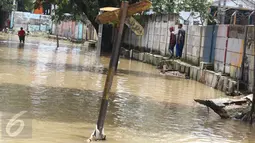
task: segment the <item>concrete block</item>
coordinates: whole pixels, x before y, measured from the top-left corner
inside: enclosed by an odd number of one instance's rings
[[[169,57],[165,57],[164,55],[163,60],[169,60]]]
[[[149,61],[148,62],[149,64],[153,64],[153,54],[152,54],[147,55],[149,56]]]
[[[129,58],[132,58],[133,54],[133,50],[132,49],[128,52],[131,52],[129,54]]]
[[[207,86],[211,86],[212,84],[212,83],[214,76],[214,72],[207,70],[205,70],[205,81]]]
[[[159,55],[153,55],[153,57],[152,64],[157,66],[157,64],[158,66],[163,59],[163,56]]]
[[[175,67],[173,66],[175,66],[173,61],[171,60],[164,60],[162,61],[161,61],[159,66],[163,66],[166,65],[166,69],[169,70],[175,70]]]
[[[229,25],[229,36],[230,38],[243,39],[245,38],[245,26],[237,25]]]
[[[132,58],[132,59],[139,60],[139,52],[135,51],[133,51]]]
[[[234,93],[234,92],[237,88],[237,82],[231,79],[228,80],[229,82],[228,88],[229,86],[228,91],[228,92],[230,95]]]
[[[253,70],[249,70],[248,81],[249,79],[249,90],[252,91],[253,90],[254,80],[254,71]]]
[[[147,63],[148,57],[148,53],[146,53],[144,54],[144,58],[143,62]]]
[[[211,87],[215,88],[216,89],[220,78],[220,74],[216,73],[215,72],[212,82]]]
[[[185,73],[185,65],[184,64],[180,64],[181,66],[180,71],[181,73]]]
[[[175,65],[175,69],[176,71],[180,71],[181,70],[181,66],[179,62],[174,61]]]
[[[145,53],[139,53],[139,61],[143,61],[144,59],[144,57]]]
[[[197,76],[196,80],[199,81],[201,79],[202,73],[203,72],[200,68],[198,71],[197,69]],[[194,76],[194,75],[193,74],[193,76]]]
[[[151,64],[152,63],[152,59],[153,55],[149,53],[145,53],[144,58],[144,62],[149,63],[147,64]]]
[[[219,79],[217,87],[218,90],[222,91],[223,89],[225,77],[224,76],[220,76]]]
[[[192,80],[193,79],[194,69],[193,65],[192,67],[191,65],[190,70],[189,76]]]
[[[186,65],[188,66],[185,66],[185,73],[188,77],[190,74],[190,66]]]
[[[223,88],[222,91],[225,92],[228,90],[229,82],[229,78],[225,77],[224,80]]]
[[[244,51],[242,50],[244,41],[243,39],[229,38],[228,39],[228,51],[230,52],[241,53]]]
[[[143,62],[145,62],[145,64],[148,57],[148,53],[144,53],[144,57]]]
[[[121,55],[125,57],[125,58],[129,58],[130,53],[129,50],[126,49],[122,47],[121,50]]]
[[[192,79],[197,81],[198,74],[199,68],[194,66],[191,66],[190,69],[191,72],[192,70],[192,76],[191,77]]]
[[[213,70],[213,64],[206,62],[200,62],[200,68],[203,69],[209,70]]]
[[[223,62],[215,61],[214,62],[214,71],[217,72],[222,72],[224,70],[224,66]]]

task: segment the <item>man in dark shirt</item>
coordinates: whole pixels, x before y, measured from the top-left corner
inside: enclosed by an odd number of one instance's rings
[[[185,40],[185,30],[182,29],[183,25],[181,24],[179,24],[178,28],[179,30],[177,36],[176,52],[176,57],[179,58],[183,57],[182,56],[183,49]]]

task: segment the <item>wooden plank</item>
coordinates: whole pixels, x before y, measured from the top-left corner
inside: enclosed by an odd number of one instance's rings
[[[225,110],[222,108],[226,106],[222,106],[223,104],[219,106],[219,104],[217,105],[213,102],[209,100],[194,100],[197,102],[210,108],[222,118],[225,119],[230,118],[230,117],[226,111],[227,110]]]
[[[227,118],[233,117],[239,114],[237,109],[242,110],[246,109],[248,104],[246,103],[250,102],[251,99],[250,98],[251,95],[248,96],[242,98],[236,99],[223,98],[217,99],[211,99],[205,100],[195,99],[195,101],[210,108],[222,118],[226,119]],[[235,111],[237,112],[232,112]]]

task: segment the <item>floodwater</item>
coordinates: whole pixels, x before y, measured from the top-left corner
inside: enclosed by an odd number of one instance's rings
[[[23,115],[32,120],[32,125],[24,125],[33,128],[25,133],[28,135],[32,133],[31,137],[14,139],[6,137],[2,137],[0,142],[15,143],[84,143],[94,130],[98,116],[98,112],[109,61],[109,57],[105,56],[98,59],[94,50],[85,46],[83,47],[77,45],[65,43],[56,51],[54,40],[39,38],[33,38],[29,37],[24,47],[20,47],[16,37],[9,37],[9,39],[0,41],[0,109],[3,117],[12,115],[24,111],[28,111]],[[114,80],[105,126],[105,132],[107,136],[107,143],[154,143],[158,142],[163,143],[251,143],[255,142],[255,130],[248,125],[239,121],[227,120],[222,120],[212,111],[207,112],[207,108],[199,105],[192,100],[196,98],[203,99],[209,98],[224,97],[223,93],[220,92],[194,81],[161,75],[153,66],[139,62],[121,58],[117,75]],[[1,128],[2,134],[6,127],[5,126]],[[5,125],[2,120],[1,125]]]

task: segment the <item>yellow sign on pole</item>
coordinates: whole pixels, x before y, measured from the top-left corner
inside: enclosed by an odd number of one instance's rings
[[[139,13],[149,9],[152,5],[152,3],[148,0],[143,0],[143,1],[133,4],[128,7],[128,16],[131,16],[137,13]]]
[[[125,23],[136,35],[141,36],[144,34],[144,29],[139,23],[139,22],[132,17],[129,17],[128,19],[127,17]]]
[[[119,21],[119,19],[120,9],[116,9],[116,10],[103,13],[103,14],[97,16],[96,21],[101,24],[105,24],[107,23]],[[128,7],[128,13],[127,15],[128,17],[140,12],[144,11],[150,8],[152,4],[149,0],[145,0],[131,5]]]

